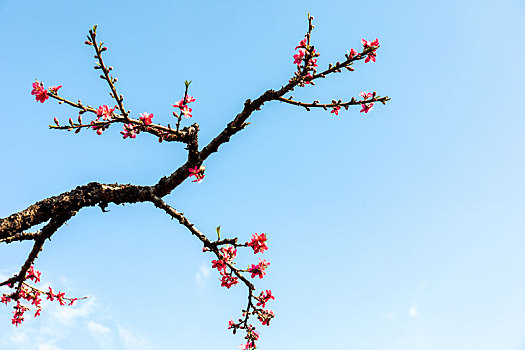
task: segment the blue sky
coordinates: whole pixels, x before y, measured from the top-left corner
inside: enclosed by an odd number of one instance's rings
[[[312,38],[322,67],[339,60],[350,47],[359,48],[361,38],[381,40],[376,63],[356,64],[356,71],[335,76],[292,93],[296,99],[328,101],[356,96],[363,90],[390,96],[393,100],[365,115],[353,108],[337,116],[321,110],[311,112],[274,102],[252,115],[251,125],[206,161],[206,178],[202,184],[185,183],[165,199],[210,236],[216,226],[246,241],[254,232],[267,232],[270,249],[264,255],[271,263],[267,276],[256,284],[259,289],[272,289],[277,299],[271,305],[277,316],[270,327],[262,329],[261,349],[504,349],[525,350],[525,319],[524,152],[523,66],[525,1],[326,1],[193,2],[161,1],[20,2],[0,0],[0,36],[4,51],[0,58],[0,103],[2,107],[0,195],[0,218],[89,181],[150,184],[177,168],[187,157],[181,145],[161,143],[148,135],[122,140],[117,127],[102,134],[53,132],[47,128],[55,115],[62,120],[76,116],[76,110],[48,101],[42,105],[29,94],[35,77],[49,85],[63,85],[62,96],[96,105],[111,103],[107,88],[92,67],[94,62],[90,48],[83,44],[88,30],[97,22],[101,39],[109,46],[105,62],[114,66],[120,92],[132,113],[151,112],[161,123],[171,122],[172,104],[183,96],[184,80],[192,80],[191,94],[196,97],[193,122],[201,124],[201,145],[210,140],[241,110],[244,100],[285,84],[294,72],[293,50],[306,31],[306,13],[314,14],[316,27]],[[201,245],[185,229],[148,204],[109,207],[109,214],[93,208],[83,210],[48,241],[37,262],[46,282],[73,295],[92,297],[71,310],[44,307],[42,319],[29,320],[16,330],[10,325],[11,309],[0,309],[0,349],[234,349],[243,339],[226,331],[228,319],[238,317],[247,293],[243,288],[220,289],[216,271],[210,271],[211,256],[201,253]],[[5,276],[15,272],[27,255],[29,244],[0,246],[0,273]],[[252,262],[252,255],[243,251],[242,263]]]

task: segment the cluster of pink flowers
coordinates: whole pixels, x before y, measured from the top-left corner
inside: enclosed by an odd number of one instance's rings
[[[140,113],[140,116],[142,117],[138,118],[146,125],[151,125],[152,123],[152,119],[154,115],[146,112],[142,113]]]
[[[269,322],[272,321],[270,320],[276,316],[272,310],[260,310],[262,311],[258,312],[258,318],[260,322],[261,320],[262,325],[266,325],[269,326]]]
[[[48,301],[53,301],[56,299],[62,307],[67,304],[66,300],[69,302],[68,305],[73,305],[77,298],[66,298],[64,293],[59,291],[55,294],[50,286],[48,292],[44,292],[26,283],[26,281],[30,280],[36,283],[40,281],[41,273],[32,266],[28,269],[25,279],[16,295],[8,294],[3,294],[1,298],[1,302],[7,305],[11,301],[16,300],[16,305],[12,308],[14,308],[12,323],[18,327],[24,320],[24,313],[30,309],[29,307],[25,306],[21,303],[21,300],[25,300],[31,303],[35,308],[35,312],[34,317],[40,316],[41,310],[42,310],[41,303],[42,299],[41,296],[45,295]],[[12,284],[7,285],[12,288]]]
[[[202,182],[202,181],[205,176],[202,171],[202,167],[198,167],[196,166],[193,168],[189,168],[189,173],[190,171],[189,177],[195,176],[193,177],[197,178],[191,182],[195,182],[199,183]]]
[[[98,123],[102,117],[102,121],[111,121],[113,113],[116,108],[116,105],[113,109],[106,105],[100,105],[96,110],[97,118],[90,123],[92,129],[95,130],[98,135],[101,135],[109,126],[109,124],[102,124]],[[82,121],[80,114],[78,120],[81,125]],[[77,129],[77,131],[79,130],[81,129]]]
[[[241,344],[241,345],[237,347],[241,350],[252,350],[257,348],[255,343],[259,338],[259,333],[255,331],[255,327],[251,324],[246,327],[247,329],[247,334],[244,338],[248,341],[244,344]]]
[[[97,120],[96,118],[97,122],[102,116],[102,120],[107,121],[112,119],[112,114],[116,107],[115,107],[111,109],[106,105],[102,105],[96,110]]]
[[[300,41],[298,46],[294,48],[299,51],[293,56],[294,60],[293,63],[297,65],[296,77],[299,77],[303,75],[302,69],[302,63],[305,62],[304,68],[306,72],[298,85],[303,86],[306,84],[314,84],[311,80],[312,76],[312,72],[315,73],[318,66],[317,63],[317,58],[319,55],[313,47],[309,46],[307,42],[307,37]]]
[[[251,299],[247,310],[243,310],[243,318],[240,318],[237,323],[232,320],[228,321],[228,329],[232,329],[235,335],[237,330],[242,329],[246,331],[246,342],[238,347],[239,349],[250,350],[257,348],[256,342],[259,338],[259,333],[255,332],[255,327],[247,322],[249,315],[257,315],[260,322],[264,325],[269,325],[270,320],[276,316],[273,311],[264,309],[269,301],[276,298],[272,295],[271,289],[260,292],[259,296],[251,295],[250,298],[256,299],[252,303]],[[236,245],[231,246],[229,245],[220,249],[220,259],[212,261],[212,267],[218,269],[221,275],[221,285],[229,288],[233,285],[238,283],[237,278],[232,276],[234,268],[231,266],[234,264],[233,260],[237,255]],[[255,233],[248,242],[237,246],[247,246],[253,249],[254,254],[261,253],[268,249],[267,243],[267,237],[265,233],[259,234]],[[246,270],[236,270],[238,271],[251,273],[251,278],[258,276],[261,278],[266,274],[265,270],[271,264],[264,259],[259,259],[259,264],[253,264]],[[210,251],[211,249],[203,247],[203,251]],[[231,272],[227,273],[228,269]]]
[[[217,268],[221,276],[220,280],[221,282],[221,286],[229,288],[234,285],[238,284],[238,278],[232,275],[232,271],[227,272],[228,264],[233,263],[233,260],[236,256],[237,251],[235,247],[230,246],[220,248],[221,258],[218,260],[212,260],[212,268]]]
[[[270,264],[270,263],[263,259],[259,259],[260,262],[257,265],[253,264],[248,268],[248,272],[252,273],[251,278],[253,278],[257,275],[261,280],[266,273],[265,270]]]
[[[293,56],[294,60],[294,64],[296,64],[298,69],[300,69],[301,65],[307,54],[308,45],[307,42],[307,38],[305,37],[304,39],[300,41],[299,45],[295,47],[295,50],[299,49],[298,53]],[[318,59],[314,58],[319,56],[320,55],[316,53],[315,49],[311,48],[311,54],[309,60],[306,64],[306,68],[307,67],[317,68],[317,60]]]
[[[272,294],[271,290],[267,290],[262,292],[261,292],[258,298],[257,306],[261,306],[262,308],[266,307],[266,303],[271,299],[275,300],[275,298]]]
[[[364,39],[361,40],[364,49],[371,48],[375,48],[379,47],[379,42],[377,37],[376,39],[370,42]],[[369,52],[366,59],[365,58],[365,63],[367,63],[371,61],[374,62],[376,62],[376,50],[374,49],[373,51]]]
[[[228,262],[229,263],[231,263],[236,256],[237,251],[235,247],[231,246],[226,246],[228,247],[222,247],[220,250],[221,254],[221,258],[218,260],[213,260],[212,263],[212,268],[217,268],[220,272],[226,270]]]
[[[35,96],[36,100],[37,101],[42,103],[49,98],[48,93],[48,91],[43,87],[43,83],[37,81],[32,84],[33,89],[31,93],[31,94]]]
[[[32,88],[31,94],[35,96],[36,100],[37,101],[42,103],[49,98],[48,91],[44,87],[43,83],[41,82],[36,81],[32,84],[33,90]],[[49,90],[52,94],[57,94],[58,90],[63,86],[61,85],[59,86],[55,86],[49,87]]]
[[[360,112],[368,113],[373,108],[374,102],[369,102],[371,103],[362,103],[361,106],[362,108]],[[375,90],[373,93],[365,92],[361,92],[359,95],[365,99],[363,100],[367,100],[369,98],[373,98],[376,94]]]
[[[137,128],[136,130],[136,126],[130,123],[128,124],[124,124],[123,131],[121,131],[121,135],[122,134],[124,139],[127,139],[125,138],[129,137],[133,139],[137,137],[135,136],[140,132]]]
[[[183,98],[172,106],[180,109],[181,117],[183,114],[186,118],[190,118],[192,117],[191,112],[192,112],[192,108],[188,107],[187,104],[196,101],[194,97],[187,95]]]
[[[225,271],[221,271],[221,276],[222,276],[220,280],[221,282],[221,286],[223,287],[227,287],[228,289],[234,285],[238,284],[238,278],[226,273]]]
[[[250,242],[246,242],[247,246],[251,246],[254,251],[254,254],[260,253],[264,253],[264,251],[268,249],[268,247],[266,243],[267,239],[267,237],[265,233],[261,233],[260,235],[256,233],[252,235],[252,237]]]

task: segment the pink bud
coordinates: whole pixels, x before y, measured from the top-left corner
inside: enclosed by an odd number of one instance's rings
[[[59,121],[57,117],[54,117],[54,121],[57,126],[59,126]]]

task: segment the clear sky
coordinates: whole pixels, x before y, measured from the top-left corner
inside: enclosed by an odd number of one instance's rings
[[[321,67],[342,59],[348,48],[361,48],[360,39],[380,39],[377,63],[357,63],[355,72],[340,74],[292,93],[297,100],[349,99],[364,90],[390,96],[393,100],[365,115],[355,107],[336,116],[322,110],[310,112],[274,101],[252,115],[251,125],[206,161],[206,179],[200,184],[186,182],[165,199],[210,236],[217,225],[245,241],[255,232],[267,232],[270,248],[264,255],[271,265],[256,287],[273,291],[277,298],[271,307],[277,315],[269,328],[262,328],[261,349],[525,350],[525,206],[524,69],[525,4],[524,0],[476,1],[163,1],[0,1],[0,100],[2,124],[0,131],[0,217],[4,217],[44,198],[89,182],[152,184],[185,161],[186,153],[180,144],[159,144],[153,136],[142,134],[134,140],[122,139],[116,126],[99,136],[92,132],[71,133],[48,130],[54,116],[65,121],[77,111],[50,100],[41,105],[29,94],[35,77],[48,85],[63,85],[61,95],[93,105],[111,104],[107,88],[94,69],[92,49],[83,44],[88,30],[97,22],[99,37],[109,46],[105,61],[114,67],[119,89],[132,113],[151,112],[157,121],[173,123],[171,104],[182,97],[185,79],[193,81],[190,93],[196,97],[193,121],[201,124],[200,144],[206,144],[241,110],[244,100],[285,84],[294,72],[292,54],[307,28],[306,13],[314,14],[316,27],[312,37]],[[227,290],[219,286],[217,272],[210,269],[211,256],[201,253],[201,244],[182,227],[149,204],[120,206],[110,205],[108,214],[94,208],[84,209],[47,242],[37,262],[46,282],[73,295],[92,297],[70,310],[43,308],[41,319],[30,319],[16,330],[10,323],[11,309],[0,304],[0,349],[233,349],[244,340],[227,332],[227,322],[245,306],[246,290],[240,286]],[[15,273],[31,248],[25,243],[0,247],[0,275]],[[245,250],[241,262],[253,262],[253,255]]]

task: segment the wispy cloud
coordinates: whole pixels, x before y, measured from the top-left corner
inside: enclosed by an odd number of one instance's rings
[[[419,313],[417,308],[415,306],[411,306],[409,309],[409,315],[414,318],[418,317]]]
[[[122,327],[118,327],[118,333],[120,338],[124,346],[124,349],[129,350],[147,350],[152,348],[146,339]]]
[[[209,276],[211,271],[207,263],[202,263],[198,272],[196,273],[195,278],[198,285],[204,285]]]
[[[54,303],[50,305],[51,313],[50,317],[59,322],[63,324],[69,325],[78,319],[86,318],[93,312],[96,305],[96,298],[92,297],[82,302],[77,302],[78,307],[72,308],[66,307],[62,307]],[[53,305],[52,309],[51,305]]]
[[[52,344],[41,344],[39,345],[38,346],[38,350],[60,350],[62,349]]]
[[[88,321],[87,326],[87,327],[90,331],[96,335],[106,334],[111,332],[111,330],[107,327],[101,324],[94,321]]]

